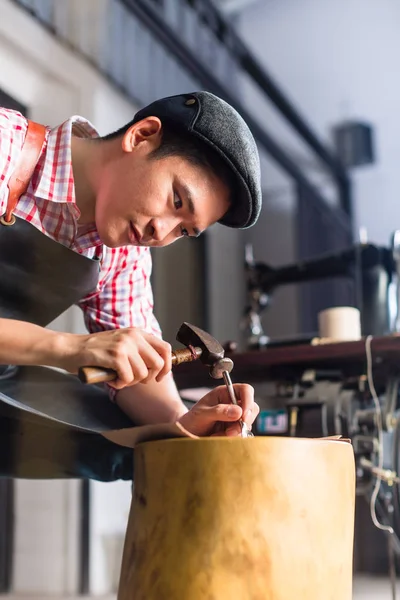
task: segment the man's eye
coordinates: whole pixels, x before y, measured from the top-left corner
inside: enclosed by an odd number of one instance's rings
[[[174,196],[174,205],[177,210],[178,210],[183,207],[181,206],[183,205],[182,201],[179,197],[178,194],[175,193]]]
[[[189,235],[189,231],[188,233],[187,229],[183,228],[181,228],[181,235],[184,237],[188,237]]]

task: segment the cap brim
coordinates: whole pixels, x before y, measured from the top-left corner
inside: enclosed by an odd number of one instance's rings
[[[225,215],[219,220],[219,223],[232,228],[245,229],[253,225],[256,219],[253,218],[248,209],[252,201],[249,192],[244,185],[240,185],[239,192],[233,200],[232,205]]]

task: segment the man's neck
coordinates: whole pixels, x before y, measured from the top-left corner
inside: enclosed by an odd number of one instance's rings
[[[97,169],[101,154],[100,144],[94,140],[72,136],[71,141],[72,169],[73,168],[76,204],[80,212],[79,224],[86,224],[95,222],[95,214],[96,194],[95,185]]]

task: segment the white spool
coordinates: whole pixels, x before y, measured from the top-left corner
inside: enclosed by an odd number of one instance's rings
[[[360,312],[357,308],[344,306],[340,307],[330,308],[322,311],[318,314],[319,334],[321,338],[339,341],[355,341],[361,339],[361,325]]]

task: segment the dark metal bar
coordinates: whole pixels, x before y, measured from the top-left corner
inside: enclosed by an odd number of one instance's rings
[[[332,210],[316,188],[312,184],[297,165],[282,149],[273,139],[255,120],[251,115],[224,86],[218,80],[177,37],[173,30],[145,0],[120,0],[153,34],[177,59],[205,88],[226,100],[242,115],[255,137],[272,158],[299,184],[309,191],[315,198],[320,200],[335,216],[337,212]]]
[[[241,67],[270,99],[274,105],[299,134],[320,159],[330,170],[337,182],[341,207],[352,220],[351,186],[350,179],[346,170],[337,157],[327,149],[317,137],[305,120],[282,93],[271,76],[264,69],[245,45],[229,22],[223,16],[218,8],[209,0],[194,1],[187,0],[199,14],[200,18],[211,26],[215,22],[219,24],[213,30],[217,37],[228,47],[238,63]],[[208,15],[214,15],[211,20]]]
[[[14,484],[13,480],[8,478],[0,480],[0,568],[0,593],[6,593],[11,591],[12,579],[13,556],[14,540]]]
[[[325,148],[302,117],[297,112],[292,105],[281,92],[268,74],[264,71],[256,60],[248,51],[244,50],[245,53],[240,60],[241,67],[250,75],[252,79],[268,96],[281,113],[285,116],[287,120],[300,135],[305,142],[312,148],[321,161],[328,167],[340,184],[339,191],[346,191],[349,178],[346,171],[338,159]],[[347,200],[344,204],[348,204]]]
[[[210,0],[201,0],[201,3],[191,2],[194,8],[204,21],[209,22],[206,11],[201,9],[202,6],[214,16],[213,21],[217,21],[219,26],[213,30],[223,43],[229,40],[229,48],[239,64],[250,76],[260,88],[264,91],[287,120],[322,160],[339,179],[348,179],[347,172],[335,155],[329,152],[316,136],[304,119],[282,93],[272,78],[259,63],[242,41],[232,26],[228,23],[219,10]]]
[[[88,595],[90,592],[90,480],[86,479],[81,480],[80,501],[80,557],[79,572],[78,593],[81,595]]]
[[[351,179],[347,175],[345,179],[341,179],[338,183],[340,198],[340,202],[341,206],[344,211],[348,216],[352,223],[353,217],[352,194],[352,190]]]

